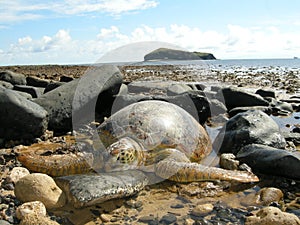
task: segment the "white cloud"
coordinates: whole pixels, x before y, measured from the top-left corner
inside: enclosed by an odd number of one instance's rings
[[[65,0],[64,4],[60,5],[60,8],[56,8],[55,10],[68,14],[75,14],[93,12],[106,12],[114,14],[120,14],[126,12],[141,10],[143,10],[149,8],[156,7],[158,3],[156,1],[152,0],[100,0],[96,1],[90,0]]]
[[[99,13],[108,13],[114,16],[118,16],[124,13],[129,12],[133,12],[155,7],[159,4],[156,0],[53,0],[50,2],[46,2],[34,0],[13,0],[15,1],[0,0],[1,7],[0,8],[0,23],[7,24],[11,22],[40,19],[46,17],[52,17],[56,15],[80,15],[92,13],[96,12]]]
[[[44,63],[91,63],[95,62],[105,54],[112,50],[124,45],[139,42],[155,41],[168,43],[179,46],[190,51],[204,51],[213,53],[218,58],[261,58],[288,57],[299,56],[300,48],[300,32],[294,31],[294,33],[288,32],[281,32],[278,28],[273,26],[267,27],[243,27],[235,25],[228,25],[226,32],[220,32],[212,30],[203,31],[196,27],[174,24],[167,27],[152,27],[144,25],[134,29],[129,33],[124,33],[118,27],[114,26],[100,29],[98,35],[89,40],[80,41],[72,38],[68,30],[60,30],[51,36],[44,36],[39,39],[34,39],[30,36],[20,37],[17,43],[13,43],[7,50],[3,49],[0,53],[0,62],[3,64],[14,64],[23,63],[27,64]],[[127,54],[123,51],[121,55],[117,60],[124,61],[139,60],[143,60],[142,55],[150,51],[149,45],[138,45],[135,50]],[[145,47],[144,53],[139,49]]]

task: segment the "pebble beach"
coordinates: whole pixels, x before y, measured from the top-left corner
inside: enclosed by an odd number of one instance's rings
[[[233,184],[221,181],[210,181],[183,183],[164,181],[143,187],[137,194],[124,198],[119,198],[84,207],[75,207],[67,200],[56,201],[53,206],[49,203],[29,205],[30,210],[37,211],[31,216],[20,213],[20,208],[24,202],[15,195],[19,179],[34,171],[22,171],[26,168],[16,158],[21,151],[47,151],[51,153],[58,151],[61,156],[73,150],[68,147],[75,141],[72,130],[63,130],[53,122],[46,126],[41,135],[37,130],[33,138],[19,138],[0,137],[0,225],[11,224],[81,224],[199,224],[271,224],[274,219],[280,224],[300,224],[300,179],[296,169],[300,167],[299,147],[300,143],[299,119],[300,103],[299,84],[300,68],[288,67],[224,67],[216,65],[144,65],[132,64],[118,66],[121,75],[120,88],[105,99],[118,96],[120,100],[128,103],[147,98],[178,102],[183,96],[187,96],[203,106],[196,114],[203,125],[207,127],[212,140],[217,140],[221,127],[230,120],[239,121],[238,113],[242,117],[241,121],[249,119],[248,110],[256,110],[263,113],[264,123],[267,124],[269,118],[275,118],[281,140],[276,140],[276,144],[269,144],[269,138],[273,140],[275,132],[267,126],[255,125],[256,133],[265,129],[270,136],[259,142],[254,142],[260,138],[255,137],[247,144],[256,146],[245,147],[243,154],[238,150],[224,153],[232,153],[234,157],[228,160],[224,154],[225,168],[230,169],[237,163],[238,167],[244,163],[259,174],[260,182],[256,184]],[[21,84],[2,80],[0,91],[4,93],[6,89],[31,94],[24,98],[34,102],[46,109],[42,102],[46,88],[49,93],[79,79],[97,68],[89,65],[25,65],[23,66],[1,66],[0,70],[23,75],[27,83]],[[253,152],[266,150],[256,144],[264,145],[287,152],[290,161],[285,161],[277,168],[286,168],[286,172],[272,174],[272,169],[253,164],[246,158],[257,157]],[[209,104],[208,108],[214,106],[215,116],[203,116],[206,112],[205,104]],[[219,155],[211,165],[220,166]],[[239,96],[240,102],[236,103],[232,96]],[[225,130],[225,139],[227,132],[234,136],[233,130]],[[224,140],[220,148],[228,149]],[[99,117],[103,118],[110,115],[104,112]],[[272,164],[272,161],[261,161],[266,165]],[[223,103],[217,93],[222,93]],[[35,84],[43,83],[42,87]],[[282,140],[282,145],[277,144]],[[230,136],[227,142],[231,142]]]

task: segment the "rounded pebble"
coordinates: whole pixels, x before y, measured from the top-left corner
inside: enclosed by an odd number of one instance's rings
[[[108,214],[102,214],[101,213],[100,218],[103,222],[110,222],[112,218],[112,215]]]
[[[262,188],[257,194],[257,203],[259,203],[265,206],[267,206],[271,204],[273,202],[277,203],[283,199],[283,193],[280,189],[271,187],[267,187],[269,188]]]
[[[169,214],[164,215],[164,216],[161,218],[160,223],[165,224],[171,224],[177,221],[177,219],[175,215],[169,213]]]
[[[193,209],[191,213],[193,216],[197,216],[198,217],[206,215],[211,212],[214,208],[214,206],[212,204],[208,203],[206,204],[197,205],[194,209]]]
[[[17,218],[21,220],[26,216],[24,215],[31,214],[36,214],[42,216],[46,216],[46,208],[44,204],[42,202],[38,201],[33,201],[35,202],[28,202],[23,204],[17,208],[16,213]]]
[[[138,221],[144,223],[149,223],[157,220],[156,219],[155,217],[150,215],[151,216],[144,216],[139,218]]]
[[[14,192],[16,196],[20,201],[24,202],[37,201],[41,201],[46,207],[50,209],[55,208],[59,208],[65,205],[66,201],[66,197],[60,188],[59,188],[51,177],[45,174],[37,173],[33,173],[21,178],[16,184]]]

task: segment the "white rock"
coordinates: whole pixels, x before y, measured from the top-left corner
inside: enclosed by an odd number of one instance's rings
[[[256,213],[255,215],[247,217],[246,220],[245,225],[300,225],[300,221],[298,217],[296,215],[289,213],[283,212],[279,209],[275,207],[265,207],[267,208],[263,208]]]
[[[66,196],[62,191],[56,184],[52,177],[45,174],[39,173],[33,173],[21,178],[16,184],[14,192],[16,196],[20,201],[25,202],[36,201],[40,201],[44,204],[47,209],[59,208],[65,205],[66,201]]]
[[[28,202],[21,205],[16,209],[16,214],[17,218],[21,220],[28,214],[36,214],[42,216],[46,216],[46,208],[44,204],[42,202],[38,201],[33,201],[35,202]]]
[[[212,204],[208,203],[206,204],[202,204],[198,205],[192,210],[191,214],[195,216],[202,216],[206,215],[212,211],[214,207]]]
[[[14,183],[15,183],[21,178],[25,176],[30,174],[29,170],[23,167],[14,167],[11,171],[8,177],[8,180]]]

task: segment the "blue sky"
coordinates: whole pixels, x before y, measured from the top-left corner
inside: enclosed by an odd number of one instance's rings
[[[175,46],[191,51],[199,51],[212,52],[218,59],[259,58],[289,58],[300,55],[300,0],[294,0],[189,0],[54,0],[50,1],[26,0],[16,0],[12,1],[0,0],[0,65],[31,64],[60,64],[91,63],[103,60],[112,50],[129,45],[128,52],[122,51],[122,60],[142,60],[141,56],[152,48],[147,45],[154,42],[153,48]],[[114,55],[119,60],[120,54]],[[139,43],[134,47],[133,43]]]

